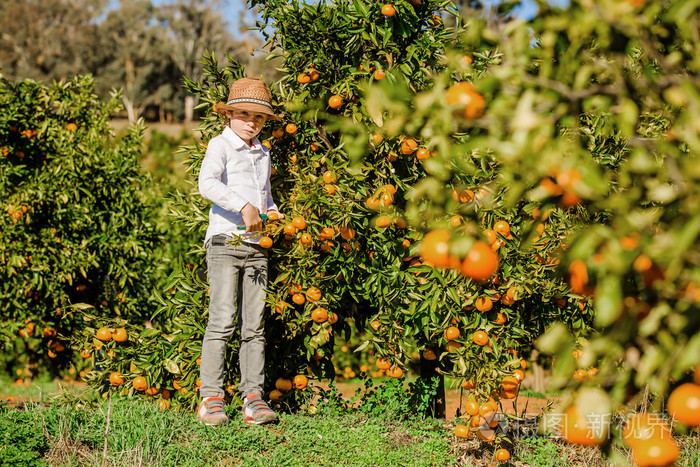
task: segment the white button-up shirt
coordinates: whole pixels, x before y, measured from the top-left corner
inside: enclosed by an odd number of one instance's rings
[[[262,145],[258,139],[254,138],[249,146],[227,126],[223,132],[210,140],[199,174],[199,190],[202,196],[214,203],[209,213],[209,223],[205,239],[206,246],[214,235],[221,234],[241,236],[246,242],[257,243],[262,235],[260,232],[246,232],[238,227],[246,227],[240,211],[248,203],[256,207],[262,213],[278,209],[272,197],[270,180],[271,170],[271,160],[268,149]]]

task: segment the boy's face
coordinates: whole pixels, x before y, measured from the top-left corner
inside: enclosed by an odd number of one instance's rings
[[[236,110],[232,111],[228,111],[227,113],[230,120],[230,127],[240,138],[250,145],[253,138],[258,135],[267,119],[266,114],[243,110]]]

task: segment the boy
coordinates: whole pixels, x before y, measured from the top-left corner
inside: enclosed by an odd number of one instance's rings
[[[277,416],[261,398],[264,379],[265,347],[263,311],[267,281],[267,252],[258,243],[263,226],[260,214],[276,213],[282,218],[272,198],[270,181],[271,165],[269,153],[256,137],[267,120],[279,120],[280,116],[273,114],[270,89],[259,79],[243,78],[232,83],[227,103],[216,103],[215,110],[226,115],[230,121],[221,134],[211,139],[202,163],[199,179],[199,192],[207,199],[214,203],[209,214],[209,223],[205,239],[210,293],[209,318],[202,345],[200,374],[201,380],[200,394],[202,401],[198,411],[198,421],[208,425],[217,426],[228,422],[223,403],[223,377],[226,347],[237,321],[241,341],[239,362],[241,377],[238,389],[244,402],[243,406],[244,420],[249,423],[260,424],[277,421]],[[235,246],[230,243],[234,236],[240,236],[242,241]]]

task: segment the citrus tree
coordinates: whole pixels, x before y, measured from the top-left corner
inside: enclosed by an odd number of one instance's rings
[[[41,366],[56,375],[76,361],[84,368],[83,359],[72,346],[74,337],[81,329],[113,324],[115,319],[141,323],[154,311],[149,299],[156,280],[155,269],[150,253],[156,248],[156,220],[150,196],[150,183],[140,166],[143,125],[133,127],[122,139],[116,139],[108,122],[118,107],[116,93],[108,103],[96,98],[92,77],[80,77],[47,85],[29,80],[12,82],[0,77],[0,100],[3,110],[0,120],[0,188],[2,203],[0,222],[0,268],[2,272],[0,313],[5,347],[3,370],[28,378],[34,377]]]

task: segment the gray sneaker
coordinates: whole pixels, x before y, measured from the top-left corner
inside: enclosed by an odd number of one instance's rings
[[[198,410],[198,420],[199,422],[209,426],[217,426],[225,424],[229,422],[229,419],[226,414],[224,408],[224,403],[222,397],[210,397],[203,400]]]
[[[243,407],[244,422],[258,425],[279,421],[277,416],[262,399],[258,394],[250,394],[244,398]]]

